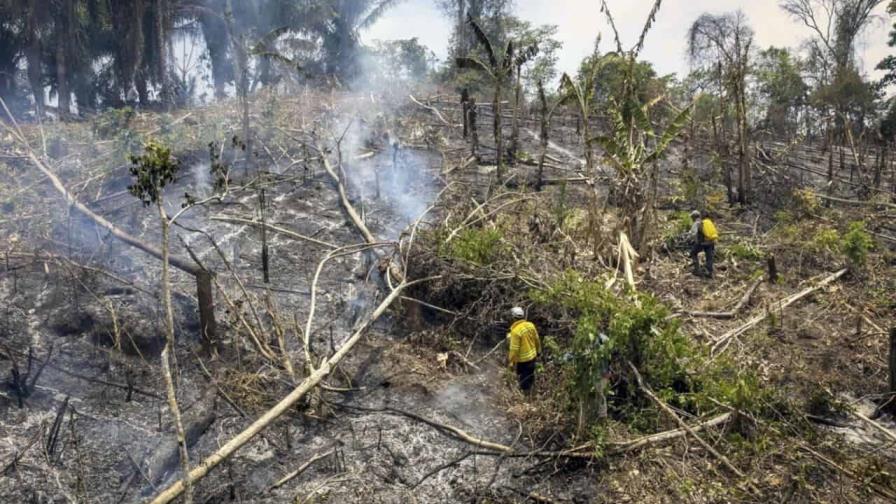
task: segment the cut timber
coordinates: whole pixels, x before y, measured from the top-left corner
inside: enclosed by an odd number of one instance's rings
[[[750,286],[737,304],[732,310],[724,312],[696,312],[690,313],[690,316],[695,317],[715,318],[724,319],[734,319],[748,303],[755,291],[761,283],[763,279],[759,278]]]
[[[723,352],[728,346],[730,340],[742,334],[756,326],[772,314],[780,314],[785,309],[794,303],[814,292],[823,288],[843,276],[849,270],[843,269],[828,276],[815,285],[802,290],[775,303],[767,309],[764,313],[755,316],[742,325],[724,334],[713,344],[712,351],[713,355]]]
[[[317,369],[276,405],[265,413],[243,431],[228,441],[215,452],[197,464],[189,475],[189,482],[195,482],[207,475],[211,470],[245,445],[270,424],[290,409],[308,392],[320,383],[360,340],[372,323],[377,320],[400,295],[404,289],[420,281],[401,283],[389,294],[341,347]],[[166,488],[151,501],[152,504],[160,504],[169,503],[183,493],[185,481],[181,480]]]
[[[873,207],[892,208],[896,209],[896,204],[885,202],[869,200],[851,200],[815,193],[815,196],[821,199],[828,201],[850,205],[859,206]]]

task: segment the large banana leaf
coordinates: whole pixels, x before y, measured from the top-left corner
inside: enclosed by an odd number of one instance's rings
[[[653,152],[647,157],[646,162],[651,162],[660,158],[671,143],[678,135],[687,124],[690,119],[693,107],[693,103],[691,103],[680,112],[666,128],[662,135]]]

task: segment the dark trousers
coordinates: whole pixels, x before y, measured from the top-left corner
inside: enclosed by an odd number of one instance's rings
[[[709,276],[713,277],[714,257],[715,245],[712,243],[699,243],[693,247],[691,253],[691,257],[695,273],[699,273],[699,268],[700,264],[699,259],[699,253],[704,252],[706,259],[706,269]]]
[[[533,387],[535,379],[535,374],[536,362],[534,358],[533,360],[526,362],[521,362],[516,364],[516,368],[520,390],[528,391]]]

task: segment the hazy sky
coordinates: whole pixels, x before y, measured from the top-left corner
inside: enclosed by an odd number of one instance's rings
[[[739,9],[743,10],[756,34],[754,43],[757,47],[780,46],[796,47],[812,33],[805,26],[793,20],[778,7],[778,0],[664,0],[658,20],[648,35],[642,57],[652,62],[660,74],[687,72],[686,33],[691,23],[703,12],[719,14]],[[565,44],[560,53],[559,67],[561,71],[575,72],[581,59],[591,52],[597,32],[603,32],[602,51],[612,50],[612,36],[598,7],[599,0],[516,0],[516,15],[535,24],[554,24],[559,26],[558,38]],[[446,56],[451,29],[450,22],[437,7],[435,0],[404,0],[364,34],[365,40],[417,37],[441,58]],[[629,48],[636,40],[653,0],[607,0],[620,33],[624,47]],[[873,73],[874,66],[891,50],[886,44],[891,23],[883,2],[877,11],[879,17],[864,34],[859,43],[859,54],[865,71]]]

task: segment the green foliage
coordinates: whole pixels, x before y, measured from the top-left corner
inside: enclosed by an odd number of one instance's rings
[[[868,232],[864,222],[854,222],[850,224],[849,229],[843,236],[842,250],[853,269],[859,269],[865,265],[869,251],[874,247],[874,240]]]
[[[764,255],[755,245],[741,242],[735,242],[725,249],[726,256],[745,261],[759,261],[763,259]]]
[[[570,379],[568,391],[571,402],[578,404],[591,419],[596,410],[601,392],[606,394],[610,413],[620,419],[625,419],[631,428],[647,430],[655,428],[660,415],[646,402],[635,399],[639,394],[628,366],[629,361],[637,367],[645,380],[658,396],[672,405],[699,414],[717,408],[710,398],[748,411],[757,411],[768,396],[751,370],[738,369],[736,362],[723,359],[710,360],[704,347],[694,342],[681,331],[677,320],[670,318],[668,309],[652,296],[640,293],[619,294],[606,288],[602,282],[583,279],[577,272],[568,271],[556,280],[545,290],[533,291],[530,295],[542,313],[554,313],[557,318],[575,318],[576,326],[568,345],[571,356],[565,363]],[[607,376],[617,385],[614,389],[602,391]]]
[[[819,253],[838,253],[841,247],[841,237],[837,229],[825,227],[816,231],[809,244],[809,248]]]
[[[134,178],[134,183],[128,187],[128,191],[140,200],[146,206],[159,202],[162,196],[162,191],[167,184],[173,181],[180,168],[180,162],[172,156],[170,148],[154,141],[149,141],[144,146],[144,153],[140,155],[131,155],[130,160],[132,164],[129,171]]]
[[[669,225],[664,235],[664,242],[670,246],[674,245],[677,241],[681,240],[683,236],[690,232],[693,222],[688,211],[677,211],[668,216]]]
[[[454,240],[442,246],[442,254],[452,258],[459,259],[481,266],[490,265],[504,254],[503,236],[500,230],[492,228],[469,228],[460,232]]]
[[[556,306],[573,313],[577,320],[576,328],[572,343],[574,373],[571,388],[574,397],[589,403],[599,391],[602,378],[613,368],[625,371],[626,361],[635,364],[650,383],[659,389],[666,389],[688,382],[686,365],[692,355],[689,343],[679,330],[676,322],[668,319],[669,312],[651,296],[636,293],[628,297],[619,297],[600,282],[586,280],[574,272],[567,272],[546,290],[532,293],[533,299],[538,303]]]
[[[770,47],[759,53],[757,62],[754,70],[758,86],[759,100],[765,108],[764,126],[773,132],[780,135],[790,134],[796,130],[798,121],[798,111],[807,99],[808,87],[801,76],[802,64],[787,48]]]

